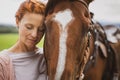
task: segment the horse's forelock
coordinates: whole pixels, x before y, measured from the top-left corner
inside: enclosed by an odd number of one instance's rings
[[[52,11],[57,4],[63,1],[68,1],[72,2],[73,1],[78,1],[76,0],[48,0],[48,2],[46,6],[46,8],[45,15],[46,15],[51,11]],[[88,0],[84,1],[86,2]]]

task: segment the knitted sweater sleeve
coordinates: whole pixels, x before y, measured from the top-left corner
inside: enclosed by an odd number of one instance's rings
[[[15,76],[14,78],[14,74],[12,66],[12,62],[9,56],[5,55],[3,54],[5,53],[0,53],[0,80],[14,80]]]
[[[3,71],[2,72],[3,68],[3,67],[0,63],[0,80],[4,80]]]
[[[7,76],[6,69],[6,63],[4,61],[2,57],[0,57],[0,80],[7,80]]]

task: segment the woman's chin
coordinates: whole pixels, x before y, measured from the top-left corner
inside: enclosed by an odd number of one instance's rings
[[[28,48],[33,48],[37,45],[34,43],[30,43],[26,44]]]

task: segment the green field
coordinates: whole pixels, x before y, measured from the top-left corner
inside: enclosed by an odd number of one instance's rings
[[[14,44],[15,44],[18,38],[18,34],[14,34],[10,33],[11,34],[0,34],[0,51],[4,49],[8,49],[9,48]],[[39,47],[43,47],[43,38],[38,45]]]

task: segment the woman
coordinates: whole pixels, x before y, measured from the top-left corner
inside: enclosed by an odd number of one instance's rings
[[[0,56],[0,80],[47,80],[46,65],[42,50],[37,47],[36,48],[36,44],[40,41],[43,36],[44,32],[44,28],[43,24],[44,20],[44,15],[45,5],[41,3],[34,0],[26,0],[28,1],[24,1],[20,6],[17,12],[16,13],[16,23],[18,27],[19,36],[18,40],[11,48],[1,51]]]

